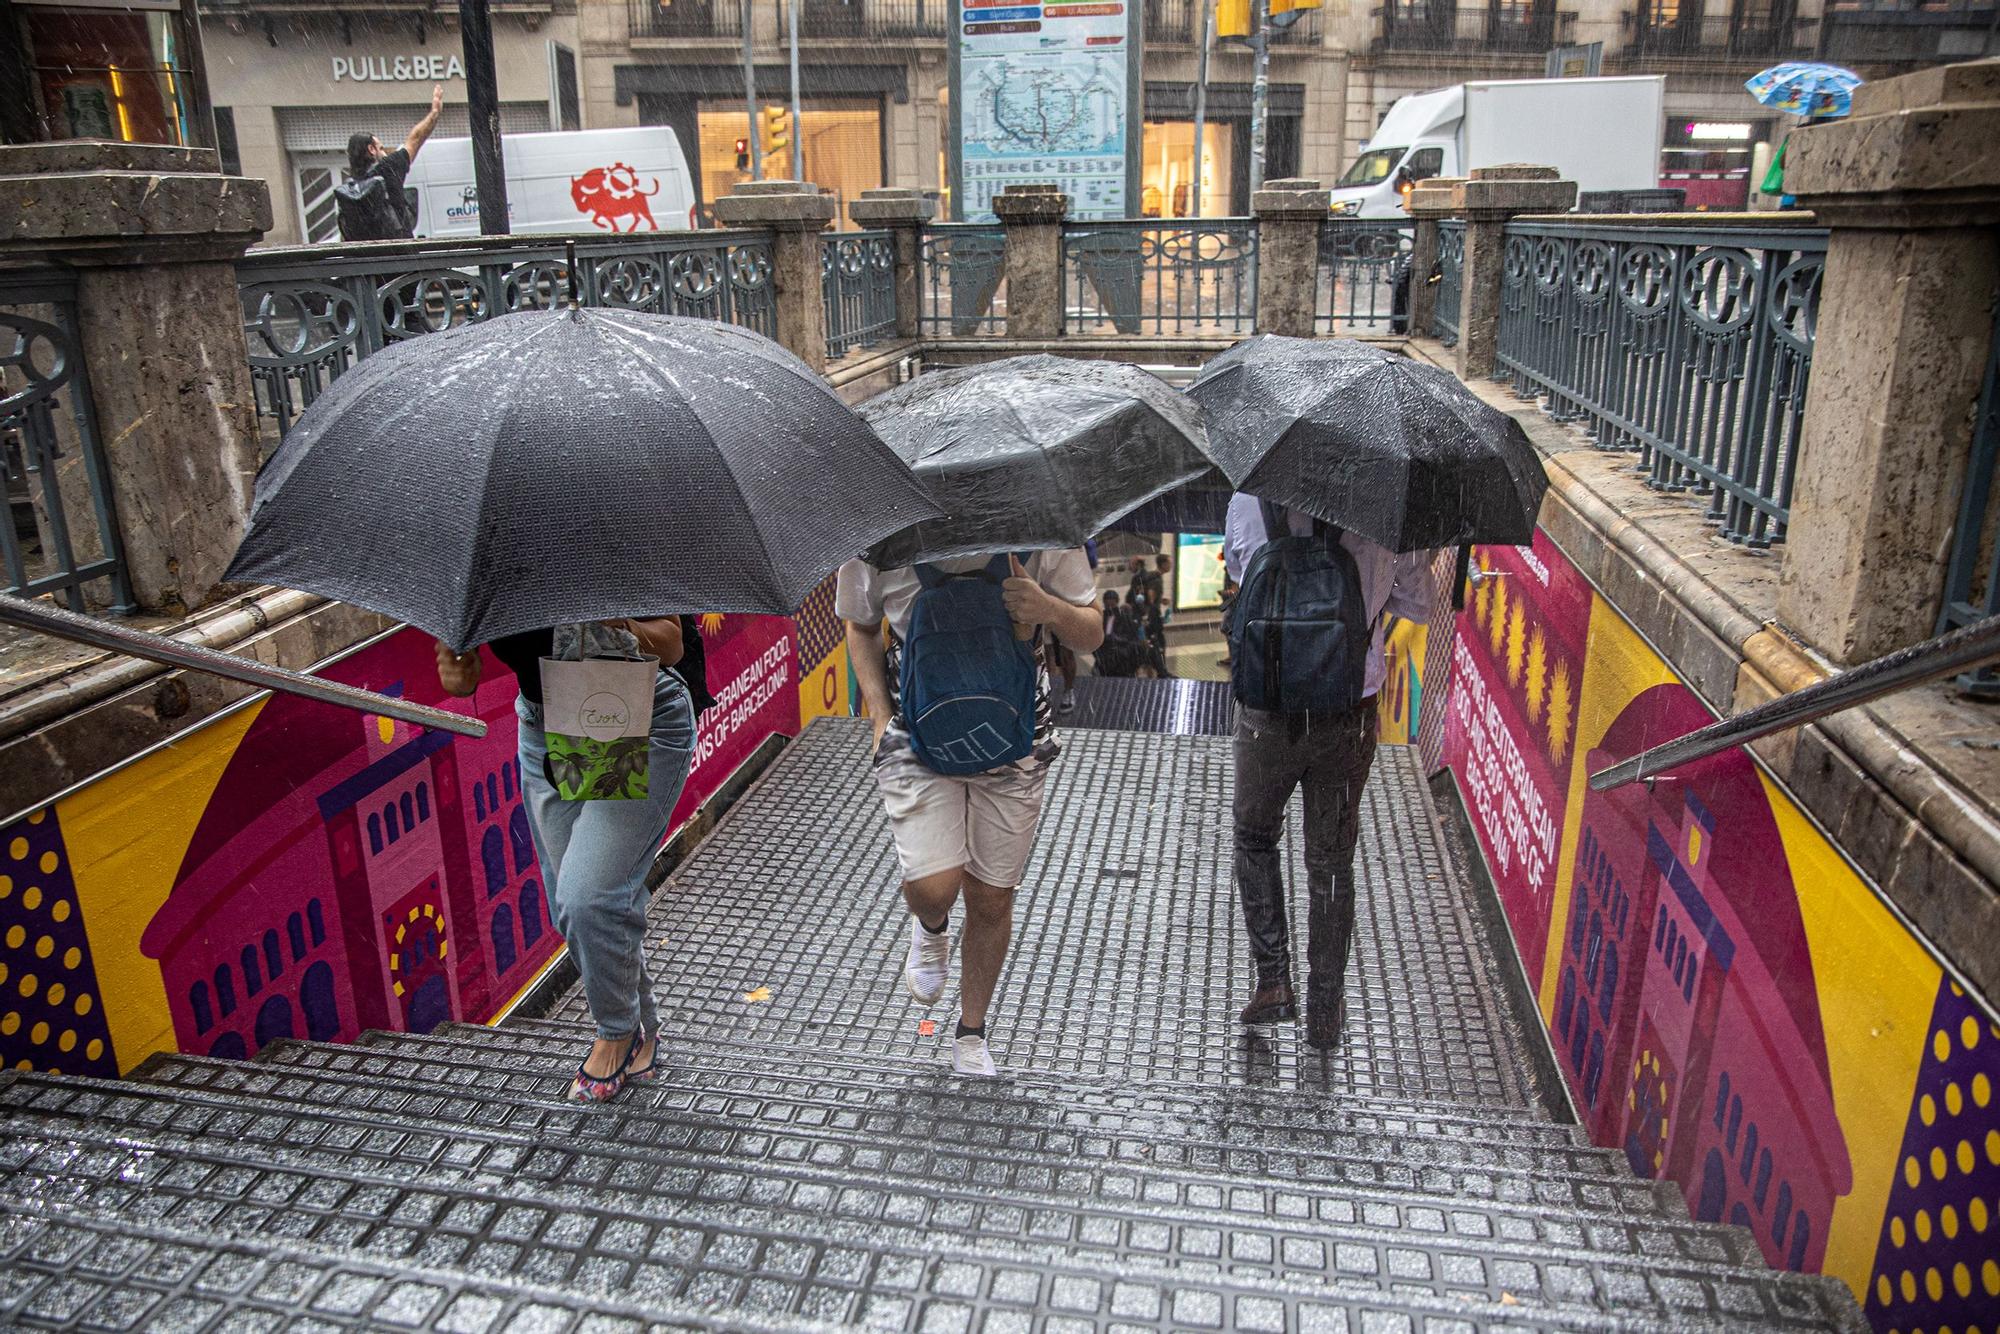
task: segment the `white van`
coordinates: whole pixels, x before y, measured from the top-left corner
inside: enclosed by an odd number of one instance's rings
[[[502,142],[511,233],[521,234],[608,231],[684,230],[695,226],[695,192],[681,145],[670,127],[645,127],[507,135]],[[479,217],[470,138],[434,138],[419,151],[406,183],[418,193],[417,237],[478,235]]]
[[[1468,175],[1473,168],[1513,163],[1552,165],[1584,191],[1643,189],[1657,187],[1663,130],[1663,76],[1621,76],[1609,77],[1472,82],[1403,97],[1393,105],[1368,143],[1328,195],[1335,216],[1370,218],[1406,217],[1398,176],[1406,170],[1412,180]]]

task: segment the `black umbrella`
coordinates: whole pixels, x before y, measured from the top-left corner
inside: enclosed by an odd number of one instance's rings
[[[1450,372],[1356,340],[1261,336],[1239,344],[1209,364],[1188,391],[1203,407],[1210,425],[1210,452],[1237,488],[1340,525],[1399,552],[1471,543],[1522,544],[1530,542],[1547,479],[1539,458],[1518,421],[1481,401]]]
[[[302,416],[258,478],[250,527],[228,576],[304,589],[398,617],[462,649],[509,633],[567,622],[700,611],[790,613],[836,565],[911,522],[939,513],[903,464],[806,366],[770,340],[729,324],[619,311],[570,309],[515,314],[390,346],[340,377]]]
[[[921,522],[891,538],[870,553],[870,560],[885,568],[976,553],[1070,547],[1080,544],[1146,502],[1212,471],[1199,414],[1184,397],[1147,372],[1130,364],[1033,355],[929,374],[864,403],[859,412],[914,471],[945,511],[945,517]]]

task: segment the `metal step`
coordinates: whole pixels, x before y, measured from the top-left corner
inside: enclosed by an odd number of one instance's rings
[[[56,1208],[34,1200],[0,1198],[0,1321],[7,1328],[126,1330],[248,1330],[405,1329],[452,1331],[456,1334],[536,1330],[632,1331],[806,1331],[824,1327],[797,1320],[758,1320],[667,1301],[586,1297],[517,1281],[424,1271],[351,1253],[333,1254],[281,1242],[184,1229],[136,1218]]]
[[[139,1072],[150,1082],[293,1105],[337,1106],[358,1114],[382,1113],[453,1125],[498,1127],[584,1152],[639,1152],[638,1146],[665,1145],[736,1154],[764,1163],[790,1156],[824,1163],[865,1161],[894,1151],[922,1160],[939,1152],[939,1141],[926,1137],[887,1142],[873,1134],[836,1127],[757,1128],[657,1114],[629,1096],[602,1108],[580,1108],[492,1088],[445,1088],[414,1079],[404,1081],[177,1056],[158,1056]],[[1487,1199],[1512,1203],[1537,1202],[1585,1212],[1685,1216],[1685,1202],[1673,1184],[1639,1179],[1599,1164],[1575,1171],[1497,1163],[1465,1166],[1371,1156],[1244,1150],[1198,1156],[1176,1164],[1157,1163],[1158,1155],[1101,1158],[1109,1166],[1155,1170],[1169,1166],[1199,1181],[1227,1175],[1241,1181],[1309,1187],[1320,1184],[1391,1189],[1448,1200]],[[1089,1163],[1084,1141],[1047,1147],[997,1142],[997,1135],[977,1140],[975,1165],[989,1171],[1036,1172]]]
[[[246,1235],[278,1235],[315,1248],[353,1251],[427,1271],[512,1276],[581,1293],[726,1304],[759,1315],[805,1315],[844,1322],[862,1318],[879,1292],[860,1275],[906,1275],[927,1265],[1077,1276],[1094,1272],[1150,1284],[1174,1304],[1194,1293],[1320,1299],[1360,1315],[1371,1303],[1452,1300],[1458,1313],[1524,1317],[1538,1323],[1580,1312],[1618,1313],[1624,1323],[1742,1320],[1773,1328],[1823,1328],[1839,1308],[1807,1285],[1773,1286],[1739,1270],[1590,1266],[1442,1255],[1408,1244],[1329,1243],[1318,1266],[1232,1265],[1233,1256],[1176,1265],[1160,1254],[1058,1238],[977,1236],[971,1244],[939,1230],[873,1222],[858,1236],[852,1222],[817,1222],[801,1228],[799,1214],[736,1201],[687,1210],[679,1201],[652,1195],[632,1207],[523,1195],[514,1184],[421,1182],[399,1189],[345,1163],[250,1156],[229,1141],[207,1144],[159,1135],[109,1137],[89,1125],[43,1117],[18,1127],[0,1175],[16,1193],[95,1213]],[[1435,1266],[1472,1265],[1484,1280],[1423,1293],[1418,1282]],[[908,1328],[920,1328],[931,1314],[920,1305],[906,1312]],[[847,1280],[836,1286],[811,1280],[831,1268]],[[1222,1229],[1182,1229],[1184,1236],[1224,1238]],[[643,1274],[632,1267],[640,1255],[659,1263]],[[772,1269],[802,1282],[773,1282]]]

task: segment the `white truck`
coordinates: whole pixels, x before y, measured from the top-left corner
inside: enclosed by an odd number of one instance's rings
[[[1664,77],[1637,76],[1470,82],[1399,98],[1329,196],[1334,216],[1369,218],[1401,217],[1404,213],[1403,182],[1468,175],[1473,168],[1513,163],[1554,166],[1584,192],[1657,188],[1664,126]]]
[[[506,135],[502,147],[512,234],[686,230],[694,225],[695,196],[691,176],[677,135],[664,125],[612,129]],[[470,139],[437,137],[420,149],[405,183],[417,192],[419,211],[417,237],[442,237],[479,234],[479,217]]]

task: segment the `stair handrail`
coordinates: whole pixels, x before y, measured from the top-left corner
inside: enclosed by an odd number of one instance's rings
[[[1903,689],[1964,671],[2000,658],[2000,616],[1994,616],[1888,654],[1656,746],[1589,775],[1588,785],[1592,791],[1605,791],[1658,776],[1676,768],[1776,732],[1814,722],[1829,715]]]
[[[0,593],[0,623],[138,658],[223,677],[266,689],[474,738],[485,737],[488,726],[479,719],[316,677],[109,621],[100,620],[42,602]]]

